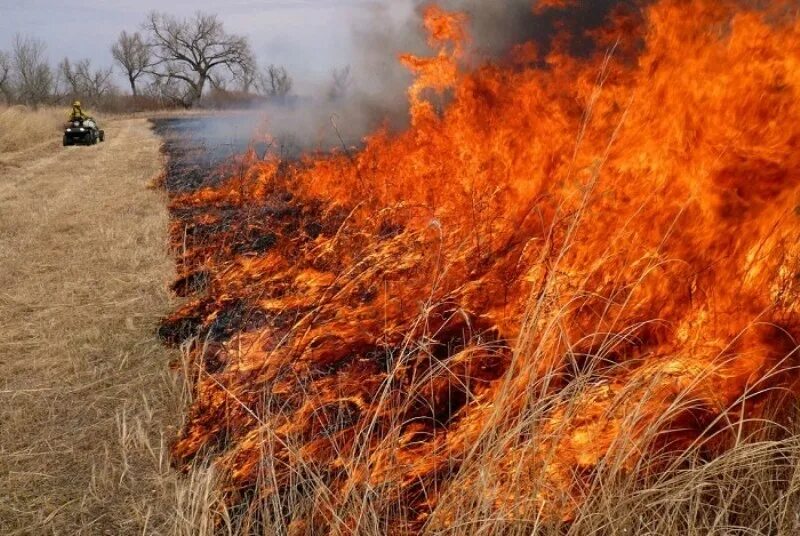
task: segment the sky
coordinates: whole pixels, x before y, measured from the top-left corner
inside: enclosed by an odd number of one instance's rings
[[[0,0],[0,49],[9,50],[16,34],[28,35],[46,41],[50,63],[57,64],[65,55],[74,60],[89,58],[96,65],[112,65],[110,46],[122,30],[136,31],[149,11],[156,10],[179,16],[188,16],[199,10],[220,15],[227,32],[247,35],[262,65],[273,63],[286,66],[293,77],[298,92],[311,91],[314,86],[329,79],[332,69],[350,64],[358,46],[353,30],[364,25],[376,25],[389,20],[402,21],[408,14],[410,2],[402,0],[61,0]]]

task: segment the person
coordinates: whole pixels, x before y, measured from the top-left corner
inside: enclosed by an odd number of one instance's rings
[[[86,120],[90,119],[90,116],[82,110],[80,101],[75,101],[72,105],[72,109],[69,118],[70,121],[82,120]]]

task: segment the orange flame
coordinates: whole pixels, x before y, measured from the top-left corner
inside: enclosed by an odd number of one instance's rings
[[[498,513],[550,510],[556,516],[571,516],[600,466],[618,458],[631,472],[666,452],[678,452],[699,444],[711,454],[727,447],[726,424],[762,416],[780,388],[796,393],[796,338],[800,333],[800,220],[800,21],[778,1],[759,11],[736,2],[660,0],[636,15],[618,13],[597,39],[611,46],[586,58],[574,58],[557,47],[548,54],[545,67],[530,65],[531,48],[508,65],[485,65],[469,73],[458,67],[468,42],[464,17],[429,7],[426,22],[437,57],[401,59],[418,77],[410,92],[413,126],[398,136],[378,131],[358,154],[309,157],[295,163],[251,159],[245,172],[218,186],[174,198],[174,235],[184,280],[205,280],[205,289],[164,323],[164,333],[176,340],[200,333],[190,355],[198,369],[190,418],[173,451],[181,465],[208,453],[224,474],[230,501],[240,500],[245,490],[284,497],[301,488],[310,496],[316,513],[298,513],[308,523],[352,522],[335,513],[359,490],[369,489],[392,527],[424,523],[433,513],[448,523],[447,507],[438,501],[456,481],[461,491],[478,485],[463,469],[490,433],[503,453],[497,463],[485,462],[494,476],[485,490]],[[425,96],[451,90],[453,99],[440,114]]]

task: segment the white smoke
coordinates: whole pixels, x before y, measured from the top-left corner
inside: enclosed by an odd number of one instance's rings
[[[246,128],[236,128],[242,135],[258,137],[265,128],[273,137],[272,149],[281,155],[290,157],[311,150],[326,150],[357,147],[365,136],[383,125],[395,131],[406,127],[408,116],[407,90],[412,76],[398,61],[399,54],[408,52],[424,56],[433,53],[428,46],[422,22],[423,8],[432,2],[426,0],[392,0],[391,4],[375,3],[364,9],[362,14],[351,20],[352,36],[356,51],[345,65],[330,65],[330,71],[350,67],[351,83],[343,94],[331,99],[330,83],[323,82],[303,95],[279,104],[261,104],[254,110]],[[545,51],[557,27],[566,29],[579,38],[589,29],[602,23],[613,6],[622,3],[640,3],[647,0],[599,0],[577,2],[565,12],[548,12],[536,14],[532,0],[437,0],[437,4],[446,9],[468,14],[471,35],[470,62],[503,61],[512,45],[533,40]],[[209,137],[218,137],[212,132]]]

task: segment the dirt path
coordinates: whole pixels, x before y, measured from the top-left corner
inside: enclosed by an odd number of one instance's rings
[[[0,156],[0,534],[164,534],[170,524],[168,507],[173,477],[162,448],[172,435],[165,423],[177,423],[175,389],[166,366],[172,356],[154,338],[156,320],[170,308],[166,285],[174,270],[166,249],[167,214],[161,194],[145,187],[160,169],[159,141],[142,118],[106,124],[107,142],[98,146],[62,148],[57,138],[21,155]]]

